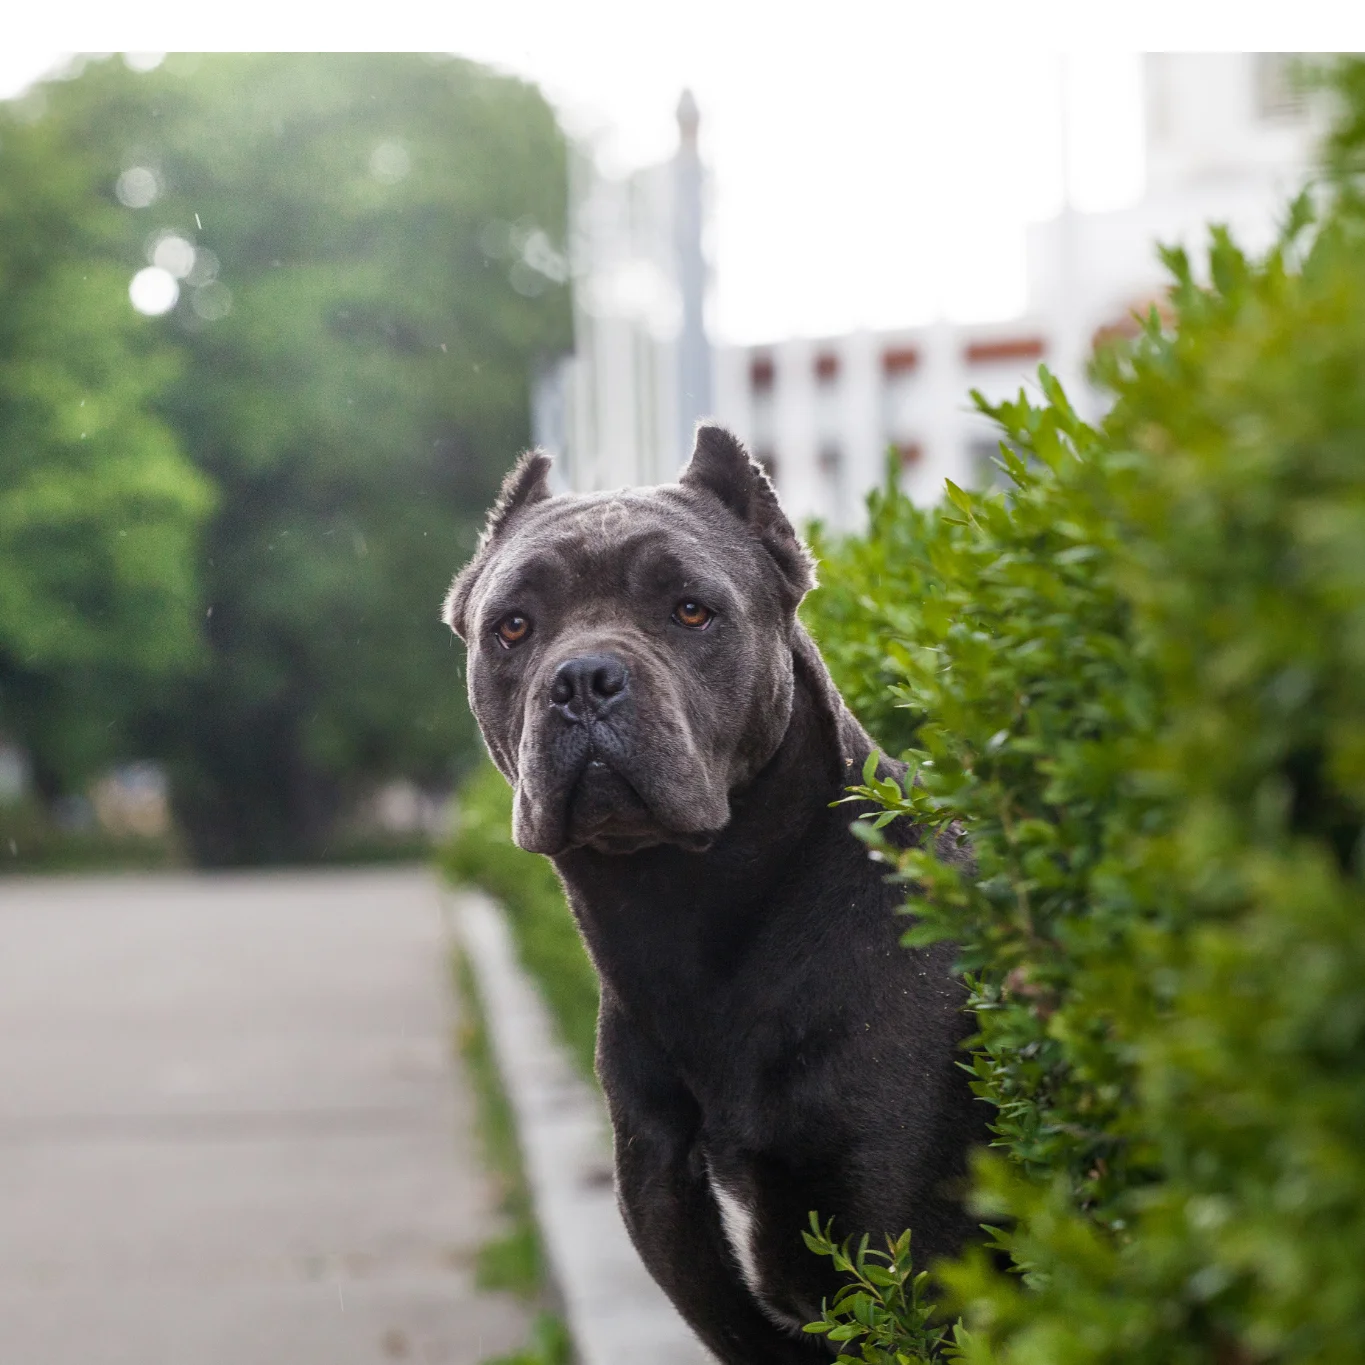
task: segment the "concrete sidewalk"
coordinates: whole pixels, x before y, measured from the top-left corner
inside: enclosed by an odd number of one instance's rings
[[[468,1365],[524,1341],[527,1312],[510,1297],[475,1292],[471,1256],[495,1223],[490,1193],[475,1154],[469,1100],[454,1067],[447,945],[435,881],[419,872],[0,881],[0,1365]]]

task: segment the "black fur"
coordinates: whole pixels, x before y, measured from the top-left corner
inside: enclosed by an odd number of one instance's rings
[[[614,1124],[618,1196],[643,1261],[724,1365],[785,1365],[830,1360],[830,1344],[801,1330],[838,1286],[827,1261],[808,1252],[800,1235],[814,1209],[842,1236],[912,1231],[918,1265],[958,1249],[971,1226],[959,1200],[968,1146],[986,1133],[960,1065],[960,1043],[971,1027],[949,944],[910,952],[897,942],[906,922],[892,913],[904,896],[848,829],[857,810],[837,802],[874,746],[840,700],[816,648],[793,615],[813,571],[767,480],[728,433],[703,428],[694,460],[679,485],[627,494],[548,498],[542,473],[514,475],[475,560],[458,579],[446,617],[470,639],[470,697],[492,755],[517,789],[517,841],[552,855],[602,983],[597,1066]],[[717,610],[710,629],[685,630],[669,604],[696,598]],[[531,626],[511,648],[495,632],[510,614]],[[913,842],[921,832],[890,827],[893,838]]]
[[[796,1332],[835,1290],[827,1261],[808,1252],[800,1235],[814,1209],[844,1236],[912,1229],[918,1266],[958,1249],[970,1228],[959,1199],[966,1145],[985,1131],[960,1069],[958,1045],[969,1030],[961,986],[951,977],[952,946],[910,951],[897,943],[905,924],[892,913],[903,897],[847,829],[854,809],[829,806],[856,777],[872,745],[849,715],[834,713],[822,661],[801,637],[793,718],[778,754],[734,807],[732,823],[709,851],[692,854],[666,845],[622,858],[580,847],[555,860],[603,983],[597,1064],[615,1128],[619,1195],[631,1234],[646,1264],[711,1350],[728,1365],[829,1361],[823,1339]],[[753,1205],[760,1295],[745,1284],[709,1186],[716,1179]]]

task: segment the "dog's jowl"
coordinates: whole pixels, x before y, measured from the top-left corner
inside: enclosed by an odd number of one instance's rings
[[[705,1343],[727,1365],[781,1365],[830,1359],[824,1339],[800,1332],[839,1284],[800,1237],[811,1210],[835,1219],[835,1235],[912,1231],[919,1266],[958,1247],[970,1224],[958,1200],[967,1147],[984,1129],[960,1067],[959,1043],[969,1030],[948,944],[911,952],[899,946],[898,891],[848,829],[854,810],[837,802],[874,746],[844,705],[795,611],[814,581],[811,562],[763,473],[725,430],[704,426],[679,484],[613,493],[551,496],[545,456],[527,455],[507,479],[476,556],[453,583],[445,619],[469,644],[469,699],[493,759],[515,789],[514,838],[554,860],[602,983],[597,1065],[614,1124],[618,1197],[642,1259]],[[920,831],[890,827],[898,841],[916,841]]]

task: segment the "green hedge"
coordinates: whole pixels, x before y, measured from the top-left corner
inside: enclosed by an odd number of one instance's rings
[[[960,944],[980,1027],[970,1060],[976,1092],[996,1108],[994,1148],[975,1165],[974,1198],[1015,1274],[980,1250],[935,1271],[965,1329],[947,1353],[984,1364],[1358,1362],[1365,1344],[1365,208],[1352,180],[1365,140],[1365,77],[1358,62],[1341,72],[1349,103],[1332,151],[1341,175],[1320,226],[1300,201],[1276,250],[1253,262],[1215,229],[1202,285],[1181,253],[1168,253],[1175,323],[1151,317],[1139,341],[1096,362],[1116,405],[1099,429],[1085,426],[1044,371],[1042,399],[986,407],[999,420],[1009,492],[951,494],[945,511],[925,516],[889,488],[873,500],[867,538],[822,546],[826,582],[806,611],[840,684],[889,749],[908,751],[919,779],[906,795],[884,783],[866,794],[924,821],[964,821],[978,862],[968,877],[916,850],[894,858],[912,890],[910,942],[949,937]],[[816,1324],[871,1361],[920,1360],[937,1349],[922,1320],[891,1304],[875,1279]]]

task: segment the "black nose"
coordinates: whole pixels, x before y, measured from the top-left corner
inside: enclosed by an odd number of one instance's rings
[[[617,658],[607,655],[584,655],[567,660],[556,670],[550,689],[551,701],[567,719],[581,722],[601,716],[625,693],[628,683],[628,675],[625,665]]]

